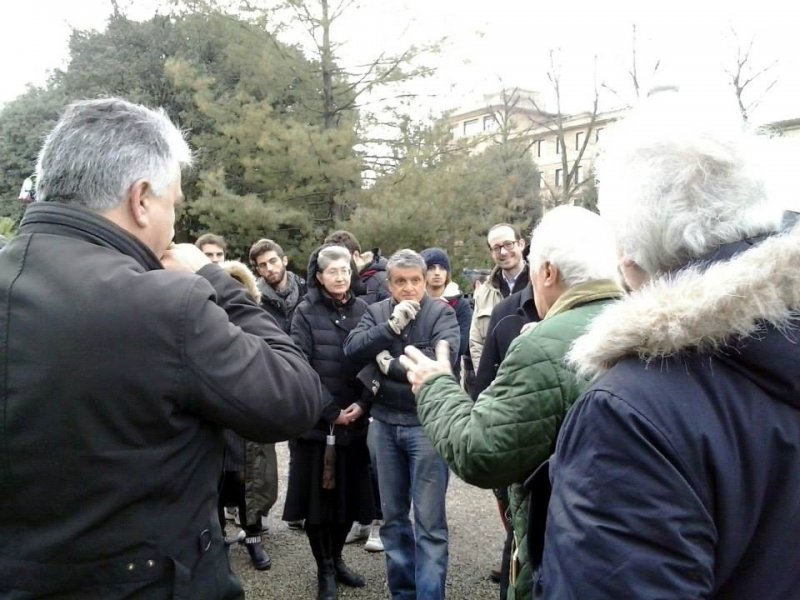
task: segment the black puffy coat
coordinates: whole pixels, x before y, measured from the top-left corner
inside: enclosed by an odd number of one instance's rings
[[[321,380],[323,391],[323,416],[313,429],[299,437],[324,441],[340,411],[361,400],[364,389],[356,377],[364,362],[357,362],[347,358],[343,350],[344,341],[351,330],[355,328],[367,307],[366,303],[350,294],[345,302],[341,303],[332,299],[316,281],[318,251],[313,253],[309,264],[307,285],[308,291],[305,297],[296,308],[291,326],[291,336],[303,352]],[[365,436],[368,421],[366,413],[360,418],[347,426],[336,425],[334,431],[338,444],[347,444],[355,437]],[[361,408],[367,408],[367,404],[360,402]]]
[[[222,426],[259,441],[281,441],[307,430],[320,416],[319,380],[291,339],[249,298],[243,287],[217,265],[206,265],[196,274],[165,272],[156,256],[134,237],[102,217],[81,208],[36,203],[27,210],[18,235],[0,254],[0,420],[0,597],[139,598],[223,599],[243,597],[241,587],[229,568],[216,511],[217,484],[222,467]]]

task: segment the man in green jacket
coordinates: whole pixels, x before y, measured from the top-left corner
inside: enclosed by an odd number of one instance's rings
[[[598,215],[579,207],[561,206],[549,212],[533,232],[529,260],[535,303],[542,321],[524,330],[512,344],[493,382],[473,403],[452,375],[444,347],[437,349],[437,361],[432,360],[410,347],[401,359],[417,397],[417,413],[427,435],[454,472],[466,482],[484,488],[510,487],[510,509],[515,542],[508,599],[528,598],[531,594],[531,576],[524,537],[527,527],[527,495],[522,486],[526,478],[551,455],[560,426],[568,409],[579,396],[587,382],[577,379],[562,362],[572,343],[605,306],[623,295],[618,278],[616,252],[613,236]]]

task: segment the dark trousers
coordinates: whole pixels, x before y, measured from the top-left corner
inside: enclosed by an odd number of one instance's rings
[[[350,524],[327,524],[311,525],[306,524],[305,530],[312,553],[318,566],[323,564],[324,561],[332,560],[336,561],[341,559],[342,552],[345,540],[350,528]]]

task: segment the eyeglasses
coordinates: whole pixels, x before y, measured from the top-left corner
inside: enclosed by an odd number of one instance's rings
[[[506,241],[499,244],[492,246],[490,246],[490,250],[492,254],[499,254],[501,250],[505,249],[508,253],[517,245],[517,241]]]
[[[344,277],[349,278],[351,274],[351,269],[348,267],[337,269],[327,269],[322,272],[325,275],[331,277],[343,276]]]

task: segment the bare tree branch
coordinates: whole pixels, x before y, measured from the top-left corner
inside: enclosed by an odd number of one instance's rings
[[[723,67],[723,71],[728,77],[736,98],[740,113],[745,121],[749,121],[752,113],[761,103],[769,92],[778,81],[777,77],[766,83],[760,91],[755,88],[754,84],[765,76],[778,64],[776,60],[757,70],[753,65],[752,54],[755,42],[755,37],[751,38],[747,44],[743,46],[737,32],[731,27],[730,35],[736,45],[736,54],[732,68]],[[748,101],[745,96],[751,96],[751,92],[758,94]]]

